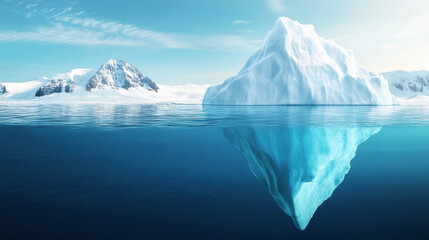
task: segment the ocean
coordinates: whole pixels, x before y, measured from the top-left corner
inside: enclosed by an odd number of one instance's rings
[[[189,105],[173,105],[13,104],[1,104],[0,109],[0,239],[426,239],[429,232],[429,189],[429,108],[405,106],[378,107],[362,106],[238,106],[232,107]]]

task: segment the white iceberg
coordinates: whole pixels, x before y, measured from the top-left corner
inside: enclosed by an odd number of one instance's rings
[[[247,127],[223,128],[224,136],[231,141],[244,155],[252,172],[267,188],[281,209],[292,218],[297,228],[304,230],[320,205],[331,196],[333,192],[343,180],[350,168],[350,162],[354,158],[358,146],[372,136],[381,130],[381,127],[318,127]]]
[[[203,104],[224,105],[391,105],[396,104],[395,98],[391,95],[387,81],[381,76],[370,72],[357,64],[353,54],[331,40],[327,40],[317,35],[312,25],[303,25],[286,17],[281,17],[276,22],[274,27],[269,33],[262,48],[250,58],[237,76],[227,79],[224,83],[209,88],[205,93]]]

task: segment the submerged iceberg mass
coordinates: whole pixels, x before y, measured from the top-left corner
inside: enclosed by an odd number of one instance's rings
[[[225,137],[233,143],[244,155],[248,162],[249,167],[258,180],[264,184],[281,209],[292,218],[297,228],[302,230],[306,228],[318,207],[331,196],[334,190],[340,185],[350,168],[350,162],[354,158],[358,146],[376,133],[380,131],[381,127],[300,127],[235,127],[223,129]]]
[[[388,83],[383,77],[370,72],[358,65],[352,53],[346,50],[331,40],[327,40],[317,35],[312,25],[303,25],[286,17],[281,17],[276,22],[274,27],[269,33],[262,48],[249,59],[237,76],[227,79],[224,83],[209,88],[205,94],[203,104],[224,105],[391,105],[396,104],[396,100],[390,93]]]

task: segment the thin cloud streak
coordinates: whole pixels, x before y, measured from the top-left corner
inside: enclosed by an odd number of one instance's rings
[[[56,8],[41,8],[38,16],[46,19],[47,25],[41,26],[30,30],[22,31],[12,30],[0,32],[0,42],[13,42],[17,41],[28,42],[38,42],[73,45],[87,45],[91,46],[98,45],[127,46],[142,46],[154,48],[201,50],[216,50],[231,51],[257,49],[260,45],[260,40],[250,40],[244,37],[237,35],[206,35],[176,34],[164,33],[142,29],[138,27],[114,21],[104,21],[85,16],[83,11],[74,12],[72,6],[55,13]],[[245,20],[238,20],[241,24],[245,24]]]
[[[232,23],[236,24],[248,24],[252,21],[246,20],[237,20]]]
[[[154,40],[154,36],[147,37],[147,33],[135,33],[137,36],[133,38],[121,35],[113,34],[108,34],[102,31],[95,31],[91,29],[83,29],[56,23],[51,26],[45,27],[39,27],[31,31],[25,31],[21,32],[12,30],[0,32],[0,42],[14,42],[18,41],[27,42],[36,42],[75,45],[79,45],[96,46],[96,45],[113,46],[155,47],[173,49],[204,50],[214,50],[233,51],[247,49],[257,49],[260,44],[260,40],[249,40],[240,36],[228,35],[204,36],[178,35],[174,43],[164,41]],[[139,38],[139,34],[144,36]]]
[[[107,35],[111,34],[116,35],[120,35],[121,37],[128,38],[141,42],[156,42],[157,45],[163,46],[167,48],[190,48],[182,43],[177,41],[174,36],[141,29],[130,25],[118,23],[118,22],[99,21],[93,18],[88,17],[84,18],[80,17],[83,13],[83,11],[72,14],[67,14],[71,9],[69,8],[64,11],[58,14],[54,15],[55,20],[63,23],[67,23],[79,26],[83,28],[101,32]]]
[[[36,3],[32,4],[26,5],[27,10],[28,9],[36,7],[38,4],[39,3]]]

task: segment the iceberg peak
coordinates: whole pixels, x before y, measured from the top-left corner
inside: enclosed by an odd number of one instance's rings
[[[396,104],[395,98],[391,95],[387,81],[381,76],[375,74],[358,65],[352,53],[337,44],[332,40],[327,40],[319,36],[316,32],[313,25],[305,25],[285,17],[281,17],[276,22],[274,27],[267,35],[263,47],[250,58],[237,76],[228,79],[222,84],[209,88],[205,93],[203,104],[226,105],[389,105]]]
[[[301,35],[301,36],[306,35],[317,35],[316,33],[313,25],[304,24],[300,24],[299,22],[286,17],[279,17],[276,21],[273,30],[270,32],[285,33],[297,33]]]

